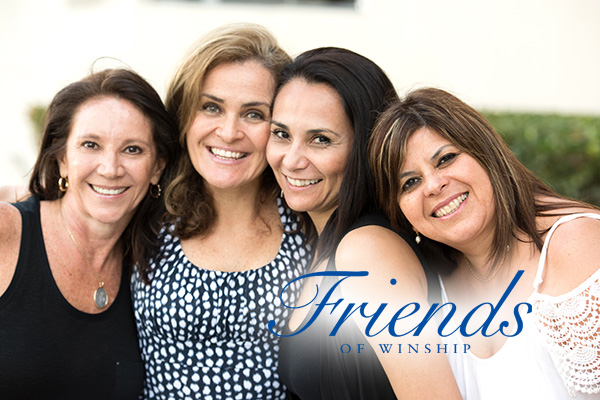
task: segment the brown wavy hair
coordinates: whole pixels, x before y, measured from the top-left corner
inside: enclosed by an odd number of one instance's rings
[[[127,101],[139,110],[149,121],[158,160],[164,161],[166,166],[158,183],[163,187],[167,187],[171,166],[175,160],[177,149],[177,127],[167,111],[159,95],[142,77],[132,71],[124,69],[107,69],[92,74],[67,86],[58,92],[51,102],[46,113],[43,127],[41,145],[29,184],[29,192],[43,200],[56,200],[63,196],[58,186],[60,175],[58,161],[66,152],[66,144],[77,112],[83,105],[93,99],[101,97],[112,97]],[[121,237],[126,265],[131,266],[136,264],[145,272],[149,267],[150,258],[154,256],[159,249],[158,234],[160,227],[159,219],[164,213],[164,204],[161,199],[153,199],[148,193],[138,206],[132,219]]]
[[[176,120],[180,130],[179,142],[181,147],[181,156],[177,165],[174,179],[166,192],[165,198],[168,214],[166,219],[175,225],[175,234],[183,239],[207,232],[213,226],[217,217],[211,194],[205,187],[204,180],[193,167],[186,146],[186,137],[199,109],[200,97],[204,78],[212,69],[224,63],[256,61],[271,72],[276,83],[281,69],[291,61],[289,55],[280,48],[275,38],[266,28],[255,24],[238,23],[224,26],[210,32],[201,38],[191,47],[171,81],[167,92],[166,105],[169,112]],[[278,191],[278,186],[271,169],[267,167],[262,176],[260,202],[267,202],[276,198]]]
[[[428,127],[476,160],[485,170],[490,180],[494,193],[496,229],[488,261],[491,265],[490,275],[506,256],[506,248],[519,230],[525,233],[540,251],[543,245],[542,237],[547,230],[538,230],[536,216],[562,215],[558,210],[574,206],[595,207],[560,195],[545,184],[521,163],[489,123],[479,112],[448,92],[433,88],[422,88],[409,93],[405,99],[394,103],[379,117],[369,143],[369,161],[375,177],[378,204],[390,219],[393,226],[407,233],[412,233],[412,227],[400,209],[398,199],[401,192],[399,174],[406,157],[407,142],[413,134],[421,128]],[[450,247],[423,237],[422,245],[425,253],[442,274],[455,268],[459,252]],[[440,262],[439,256],[450,262]],[[549,202],[541,200],[544,198],[554,199]]]

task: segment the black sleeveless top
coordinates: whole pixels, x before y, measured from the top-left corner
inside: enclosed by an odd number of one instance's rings
[[[45,249],[40,220],[40,201],[32,196],[28,201],[14,204],[22,215],[22,233],[19,257],[14,276],[8,288],[0,298],[0,399],[137,399],[143,386],[143,368],[139,352],[135,324],[133,316],[127,271],[125,267],[117,297],[107,310],[99,314],[84,313],[71,306],[61,294],[52,276]]]
[[[281,377],[288,390],[288,400],[370,400],[397,399],[390,383],[373,349],[351,317],[345,321],[335,336],[328,336],[338,321],[338,317],[328,317],[331,308],[326,308],[309,328],[295,336],[283,337],[280,342],[279,367]],[[439,283],[435,275],[426,268],[426,263],[419,249],[411,238],[401,235],[415,252],[425,270],[429,287],[429,293],[439,293]],[[361,227],[371,225],[381,226],[391,230],[391,226],[386,218],[378,214],[367,214],[358,219],[350,228],[348,232]],[[319,293],[327,292],[331,286],[337,282],[339,278],[325,276],[319,286]],[[336,271],[335,255],[328,260],[327,271]],[[300,326],[304,326],[313,312],[309,312],[307,316]],[[288,335],[292,333],[287,326],[284,334]],[[341,297],[334,295],[330,300],[334,301]],[[358,354],[359,344],[364,345]],[[429,298],[431,303],[436,298]]]

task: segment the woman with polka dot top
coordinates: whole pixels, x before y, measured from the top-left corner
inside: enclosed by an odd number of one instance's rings
[[[258,25],[234,24],[210,32],[194,45],[171,81],[166,100],[168,110],[179,123],[182,151],[172,183],[164,192],[168,215],[161,234],[161,251],[149,269],[138,269],[132,279],[133,299],[141,349],[146,372],[144,397],[154,399],[280,399],[285,397],[285,389],[279,379],[277,355],[279,350],[278,337],[267,330],[269,320],[276,320],[281,331],[291,311],[282,304],[295,304],[299,287],[289,288],[279,297],[282,287],[304,273],[310,257],[296,218],[277,196],[278,188],[271,169],[267,167],[265,151],[270,131],[271,105],[280,69],[291,60],[267,30]]]

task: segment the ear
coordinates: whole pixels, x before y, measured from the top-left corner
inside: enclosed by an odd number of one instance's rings
[[[59,169],[59,173],[61,177],[68,177],[68,164],[66,160],[65,153],[64,151],[62,154],[57,156],[57,161]]]
[[[153,185],[158,184],[158,183],[166,165],[166,163],[164,159],[158,159],[154,164],[152,168],[152,174],[150,180],[150,181]]]

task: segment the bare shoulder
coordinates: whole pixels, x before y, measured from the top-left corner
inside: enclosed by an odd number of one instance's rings
[[[3,294],[12,279],[18,258],[21,236],[21,232],[22,226],[20,213],[15,207],[8,203],[0,202],[0,227],[0,295]]]
[[[541,292],[553,295],[560,295],[576,288],[600,269],[600,211],[580,208],[569,211],[576,213],[586,213],[597,215],[598,219],[591,217],[583,217],[572,219],[557,226],[549,241],[545,270],[544,285]],[[561,217],[553,217],[555,223]]]
[[[27,197],[29,195],[29,191],[27,185],[18,185],[14,186],[0,186],[0,202],[14,202]]]
[[[335,256],[337,270],[355,270],[368,271],[371,283],[381,289],[380,294],[384,294],[387,289],[396,291],[401,287],[407,295],[422,294],[426,295],[427,287],[426,277],[421,264],[411,247],[401,236],[386,228],[375,225],[368,225],[349,232],[340,243]]]

